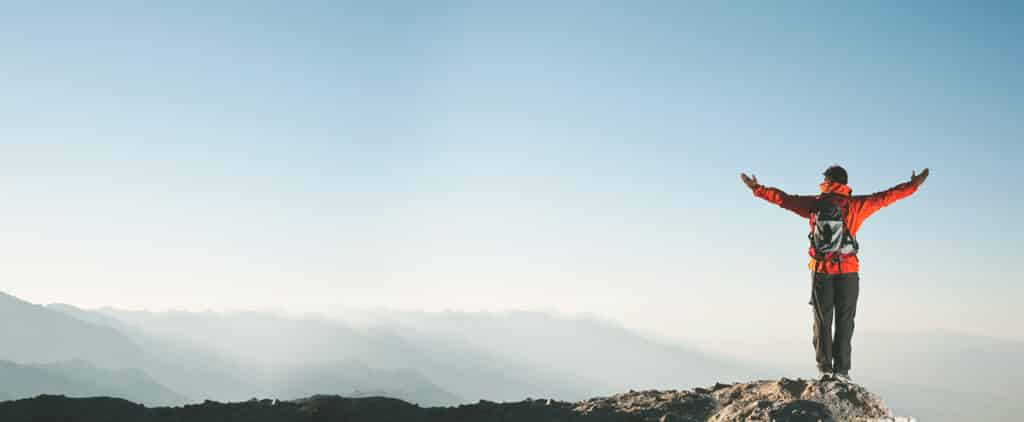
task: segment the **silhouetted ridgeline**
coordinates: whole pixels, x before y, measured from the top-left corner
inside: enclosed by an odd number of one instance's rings
[[[727,385],[723,384],[686,391],[642,391],[572,402],[544,399],[502,403],[484,401],[455,407],[421,407],[396,399],[380,397],[347,398],[336,396],[317,396],[295,401],[255,400],[233,403],[208,402],[180,407],[149,408],[122,399],[106,398],[71,398],[49,395],[0,403],[0,420],[7,422],[47,422],[52,421],[101,422],[114,421],[169,422],[187,421],[306,422],[334,421],[345,422],[369,421],[382,422],[450,422],[463,421],[486,422],[637,422],[702,421],[715,422],[756,420],[789,421],[910,421],[905,418],[893,418],[891,412],[877,396],[854,384],[783,379],[776,381],[760,381]]]

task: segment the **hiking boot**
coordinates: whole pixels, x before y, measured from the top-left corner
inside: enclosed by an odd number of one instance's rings
[[[819,380],[822,381],[826,381],[835,380],[834,374],[830,371],[822,370],[819,369]]]
[[[835,373],[834,375],[835,379],[836,379],[843,382],[848,382],[846,383],[852,382],[852,380],[848,372],[842,372],[840,373]]]

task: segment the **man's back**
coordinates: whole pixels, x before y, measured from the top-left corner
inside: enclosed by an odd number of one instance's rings
[[[819,185],[822,195],[789,195],[780,189],[758,185],[752,188],[754,195],[795,213],[803,218],[810,219],[812,210],[823,194],[829,196],[828,200],[836,201],[845,211],[844,223],[851,235],[855,236],[866,219],[879,210],[916,192],[919,185],[912,180],[897,185],[887,190],[867,195],[851,195],[852,191],[847,185],[833,181],[826,181]],[[812,257],[808,267],[816,271],[832,274],[859,272],[859,259],[854,255],[844,256],[837,262],[818,262],[811,253]]]

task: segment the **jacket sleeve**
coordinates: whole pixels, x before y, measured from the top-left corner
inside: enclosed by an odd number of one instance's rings
[[[758,186],[753,189],[754,196],[763,199],[795,213],[804,218],[810,218],[810,212],[815,200],[816,196],[790,195],[779,189],[770,187]]]
[[[904,182],[887,190],[860,197],[861,198],[859,215],[860,220],[865,219],[875,212],[899,200],[907,197],[916,192],[918,186],[910,182]]]

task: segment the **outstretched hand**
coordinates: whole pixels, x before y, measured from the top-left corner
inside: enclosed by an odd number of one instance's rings
[[[749,188],[753,190],[759,186],[759,184],[755,175],[748,177],[745,173],[741,173],[741,179],[745,185]]]
[[[916,186],[920,186],[927,178],[929,174],[929,169],[925,167],[920,174],[917,174],[916,171],[912,171],[911,182]]]

